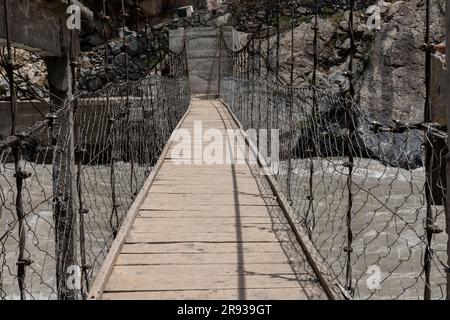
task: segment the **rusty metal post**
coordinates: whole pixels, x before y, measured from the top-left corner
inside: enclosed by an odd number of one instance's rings
[[[433,234],[432,226],[434,223],[433,219],[432,204],[433,199],[431,191],[432,185],[432,151],[433,153],[431,142],[427,132],[425,132],[425,139],[424,143],[425,147],[425,185],[424,187],[426,203],[426,221],[425,225],[427,242],[424,257],[424,264],[423,268],[425,276],[424,299],[429,301],[431,298],[431,269],[432,251],[431,246]],[[431,119],[431,106],[430,99],[431,77],[431,53],[430,30],[430,0],[426,0],[425,35],[425,41],[424,45],[425,53],[425,95],[424,118],[424,123],[430,123]]]
[[[73,295],[67,286],[66,280],[68,268],[74,265],[74,237],[73,188],[72,184],[73,164],[73,114],[72,110],[60,111],[58,116],[53,119],[52,127],[53,159],[52,168],[53,190],[53,218],[55,225],[55,246],[56,268],[56,281],[57,285],[58,299],[70,299]],[[55,105],[61,105],[67,99],[71,99],[72,95],[72,81],[70,63],[67,55],[60,58],[51,57],[46,59],[46,64],[48,72],[48,79],[51,92],[55,98]],[[65,108],[72,108],[71,104]],[[53,108],[52,112],[58,111]]]
[[[126,18],[128,15],[125,10],[125,1],[121,0],[121,6],[122,26],[123,46],[125,62],[125,68],[126,82],[130,81],[129,80],[129,65],[127,49],[128,44],[127,43],[126,34],[125,36],[126,28]],[[128,148],[127,152],[131,166],[130,179],[130,196],[133,201],[135,196],[134,185],[134,178],[135,172],[132,146],[130,134],[130,127],[128,127],[127,132],[127,148]],[[131,124],[131,108],[129,96],[129,91],[127,87],[126,92],[126,105],[125,107],[127,111],[127,125],[130,126]]]
[[[187,29],[185,27],[184,32],[184,70],[185,74],[187,83],[187,88],[189,88],[189,93],[190,91],[190,78],[189,69],[188,50],[189,41]]]
[[[294,136],[293,118],[294,100],[294,47],[295,40],[294,42],[295,18],[295,7],[292,3],[291,12],[291,39],[290,47],[291,45],[290,56],[290,79],[289,102],[289,127],[290,135],[289,133],[288,152],[288,157],[287,180],[287,197],[288,201],[292,201],[291,187],[292,173],[292,153],[293,145],[292,140]]]
[[[348,168],[348,173],[346,185],[348,194],[347,201],[346,221],[347,231],[347,244],[343,251],[347,254],[346,269],[346,288],[351,295],[354,293],[352,277],[352,266],[351,261],[353,248],[352,247],[353,240],[352,223],[352,213],[353,197],[352,190],[353,178],[354,162],[352,142],[354,131],[353,112],[352,108],[353,106],[354,90],[353,79],[354,73],[353,66],[355,50],[354,25],[354,12],[355,0],[350,0],[349,32],[351,42],[349,66],[348,69],[348,76],[350,87],[350,103],[347,107],[346,113],[348,132],[348,161],[344,165]]]
[[[108,34],[106,26],[107,21],[108,23],[109,18],[106,14],[106,0],[103,0],[102,9],[102,26],[104,35],[105,55],[105,73],[107,81],[108,82],[110,81],[108,72],[109,70],[109,61],[108,38]],[[108,100],[109,96],[107,96]]]
[[[89,211],[84,208],[83,198],[82,177],[82,166],[84,158],[84,154],[85,150],[83,150],[78,147],[75,151],[75,160],[77,169],[76,180],[76,186],[78,198],[79,227],[79,241],[81,266],[80,289],[81,297],[85,300],[89,291],[89,281],[87,273],[90,268],[91,267],[87,265],[87,261],[85,247],[85,221],[84,217]]]
[[[219,31],[219,41],[218,48],[219,52],[218,69],[218,96],[220,99],[221,93],[221,84],[222,62],[223,59],[222,54],[223,46],[222,48],[223,36],[223,31],[222,26]]]
[[[276,0],[276,35],[277,33],[276,42],[276,83],[278,84],[279,80],[280,62],[279,64],[280,44],[281,37],[280,30],[280,9],[281,5],[280,4],[280,0]]]
[[[446,295],[446,299],[450,300],[450,261],[450,200],[449,202],[450,196],[450,152],[447,156],[447,193],[445,206],[446,220],[447,246],[447,263],[446,274],[447,280]],[[448,47],[450,44],[450,0],[446,0],[446,43]],[[450,113],[447,109],[447,133],[449,132],[450,124]],[[447,80],[446,84],[447,88],[450,86],[450,71],[447,67]],[[447,66],[448,66],[450,66],[450,55],[447,48],[446,57]],[[450,93],[447,89],[446,94],[446,98],[447,104],[450,100]],[[447,138],[448,148],[450,151],[450,140]]]
[[[30,176],[26,173],[22,171],[20,164],[20,149],[18,145],[12,146],[12,152],[14,159],[16,190],[16,197],[15,201],[18,224],[19,251],[17,263],[17,277],[20,294],[20,299],[25,300],[26,298],[25,293],[26,287],[25,283],[26,271],[26,267],[31,264],[31,260],[25,257],[26,249],[26,232],[25,228],[26,222],[23,207],[22,192],[23,184],[23,180]],[[9,27],[9,5],[8,0],[4,0],[4,15],[7,50],[7,54],[6,69],[10,92],[11,136],[15,136],[16,132],[17,97],[14,85],[14,72],[11,37]]]
[[[76,61],[79,51],[78,32],[64,29],[64,57],[49,57],[45,59],[47,67],[49,87],[56,105],[64,107],[54,119],[52,124],[53,150],[52,176],[53,182],[53,218],[55,225],[56,280],[58,299],[63,300],[69,300],[78,299],[80,291],[78,285],[74,281],[78,282],[76,237],[76,230],[77,216],[75,212],[74,195],[76,189],[74,140],[74,113],[76,108],[73,93],[76,88],[75,79]],[[68,6],[73,1],[67,1]],[[53,108],[52,112],[59,111]]]
[[[305,216],[305,224],[307,227],[308,234],[310,239],[312,239],[313,232],[315,228],[314,198],[314,192],[313,188],[314,184],[314,170],[315,170],[313,157],[315,153],[316,147],[314,143],[314,139],[309,138],[315,136],[315,120],[317,109],[317,80],[318,58],[318,34],[319,28],[318,24],[319,6],[319,1],[315,0],[314,27],[313,25],[314,33],[313,45],[314,49],[314,57],[313,68],[312,85],[313,97],[311,115],[311,125],[310,134],[307,135],[308,139],[307,144],[307,151],[309,158],[309,186],[307,200],[308,198],[308,207]],[[312,216],[312,221],[311,225],[307,225],[310,213]]]

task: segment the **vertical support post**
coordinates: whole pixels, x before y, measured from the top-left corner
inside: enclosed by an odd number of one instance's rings
[[[126,122],[128,127],[126,131],[127,131],[127,152],[131,166],[130,179],[130,193],[131,199],[134,199],[135,194],[133,185],[134,183],[134,168],[133,151],[131,138],[130,134],[131,128],[130,129],[131,108],[129,98],[129,90],[127,87],[126,92],[125,106],[127,113],[127,120]],[[123,34],[122,32],[123,39],[123,43],[125,62],[125,68],[126,82],[130,81],[129,80],[129,67],[127,50],[127,46],[128,46],[126,37],[125,33],[126,29],[126,17],[128,16],[125,10],[125,4],[124,0],[121,0],[121,6],[122,14],[121,12],[122,20],[122,26]]]
[[[292,153],[293,145],[292,140],[294,136],[293,123],[294,93],[294,46],[295,12],[295,8],[294,4],[291,4],[291,40],[290,47],[291,45],[290,60],[290,90],[289,94],[290,98],[289,105],[289,127],[290,135],[289,133],[288,154],[287,182],[287,199],[292,202],[291,187],[292,165]]]
[[[254,39],[252,36],[251,45],[248,50],[251,50],[251,54],[249,54],[249,57],[251,65],[252,72],[251,73],[251,94],[250,115],[250,126],[253,130],[254,128],[254,124],[253,120],[254,108],[255,87],[255,46]]]
[[[135,16],[136,30],[136,39],[138,42],[139,43],[138,48],[138,53],[139,57],[141,57],[140,34],[139,36],[140,29],[140,17],[141,9],[139,4],[139,0],[135,0],[134,7],[135,5],[135,10],[136,18]],[[141,74],[141,66],[139,62],[138,65],[139,71]]]
[[[348,75],[350,87],[350,103],[347,107],[346,114],[346,120],[348,123],[348,162],[344,165],[348,168],[347,185],[348,198],[346,215],[347,237],[347,244],[344,250],[347,254],[346,271],[346,288],[352,296],[354,292],[352,282],[352,271],[351,260],[353,236],[352,227],[352,206],[353,202],[352,185],[353,181],[352,180],[354,165],[352,142],[354,132],[353,109],[354,90],[353,79],[353,64],[355,51],[354,26],[354,10],[355,0],[350,0],[349,32],[351,41],[350,56]]]
[[[280,0],[277,0],[276,5],[276,30],[277,34],[276,41],[276,83],[278,83],[279,79],[279,69],[280,65],[279,61],[280,45]]]
[[[189,88],[189,97],[190,95],[190,78],[189,69],[188,50],[188,40],[189,42],[187,31],[188,30],[184,29],[184,60],[185,68],[184,72],[187,80],[187,88]]]
[[[25,228],[26,222],[23,207],[22,192],[23,184],[23,180],[27,178],[27,174],[23,172],[20,163],[20,150],[18,145],[12,146],[12,152],[14,161],[16,188],[16,197],[15,201],[18,224],[19,251],[17,263],[17,277],[21,300],[26,300],[25,289],[26,266],[30,265],[31,261],[25,257],[26,247],[26,232]],[[11,136],[17,135],[16,134],[17,97],[14,84],[14,71],[12,49],[9,26],[9,0],[4,0],[4,15],[7,51],[6,69],[10,93]]]
[[[266,42],[267,40],[266,47],[266,79],[269,79],[270,69],[270,29],[269,25],[271,16],[269,8],[269,3],[267,3],[267,8],[268,8],[266,16],[266,24],[267,28],[266,33]],[[269,92],[271,92],[269,89],[269,83],[270,82],[266,81],[265,91],[266,99],[266,122],[265,127],[267,131],[268,132],[269,132],[270,122],[269,117],[271,113],[270,112],[270,104],[271,98]],[[268,156],[270,151],[271,153],[271,145],[269,141],[269,133],[267,133],[268,138],[267,139],[266,151]]]
[[[311,125],[310,132],[307,136],[308,138],[307,145],[308,143],[308,148],[307,152],[309,156],[310,165],[309,166],[309,183],[308,206],[307,211],[305,215],[305,223],[308,227],[308,234],[310,239],[312,239],[312,235],[315,227],[314,198],[313,190],[314,182],[314,165],[313,156],[315,153],[315,144],[313,139],[311,138],[315,136],[315,123],[317,108],[317,80],[318,58],[318,34],[319,28],[318,24],[319,6],[319,1],[315,0],[314,31],[314,37],[313,41],[314,51],[313,74],[312,79],[312,85],[313,97],[311,115]],[[311,225],[308,225],[309,214],[312,214],[312,221]]]
[[[112,208],[110,218],[110,225],[112,233],[114,238],[116,238],[118,230],[119,221],[118,214],[118,206],[116,198],[115,167],[115,163],[117,159],[117,153],[114,147],[115,141],[117,137],[116,132],[115,118],[112,115],[109,120],[109,137],[111,145],[111,153],[110,174],[111,196]],[[110,102],[107,98],[107,109],[111,108],[110,107]]]
[[[108,94],[106,97],[106,109],[109,114],[109,138],[111,142],[110,169],[111,200],[112,204],[110,219],[110,225],[113,236],[115,238],[117,234],[118,218],[116,195],[115,176],[115,165],[116,157],[115,151],[113,146],[115,139],[115,115],[111,112],[110,103],[110,98]],[[109,62],[108,51],[108,36],[106,26],[107,21],[109,21],[109,18],[106,13],[106,0],[103,0],[102,17],[102,23],[104,31],[105,55],[105,70],[108,75]],[[113,219],[115,219],[117,223],[113,224]],[[107,80],[109,83],[109,78],[107,75]]]
[[[80,266],[81,270],[80,287],[74,286],[73,291],[74,295],[71,299],[85,298],[89,289],[89,284],[87,274],[88,268],[86,261],[85,235],[84,232],[84,215],[88,212],[83,207],[82,182],[81,176],[83,156],[84,152],[78,142],[75,147],[75,128],[76,114],[78,105],[75,96],[74,96],[78,86],[77,81],[77,68],[79,65],[79,34],[77,29],[69,30],[69,57],[70,61],[71,87],[71,94],[69,98],[71,102],[69,111],[71,119],[70,131],[71,141],[72,141],[70,153],[72,156],[71,163],[71,167],[74,168],[77,161],[77,174],[75,182],[76,186],[71,188],[77,191],[79,203],[78,214],[79,222],[79,245],[81,265]],[[73,212],[74,217],[73,220],[73,237],[75,241],[75,228],[77,221],[77,215]],[[76,249],[76,240],[73,244],[74,250],[74,254],[73,263],[75,264],[77,258]],[[68,0],[69,5],[73,4],[73,0]],[[74,183],[73,179],[71,179],[70,184]]]
[[[446,168],[447,172],[447,190],[445,206],[446,222],[447,244],[447,261],[446,276],[447,280],[446,285],[446,299],[450,301],[450,153],[448,153],[446,158],[447,164]],[[446,42],[447,46],[450,46],[450,0],[446,0],[446,21],[445,25],[446,29]],[[447,134],[450,130],[450,113],[447,109]],[[450,55],[447,48],[446,50],[446,60],[447,66],[450,66]],[[450,86],[450,71],[447,67],[447,83],[446,81],[447,88]],[[450,92],[447,90],[445,99],[447,102],[450,101]],[[447,139],[448,146],[448,150],[450,150],[450,140]]]
[[[79,64],[79,37],[78,30],[74,29],[69,31],[69,57],[71,80],[71,94],[69,98],[71,102],[69,111],[71,119],[70,131],[71,141],[72,140],[70,153],[73,157],[70,161],[72,169],[74,169],[78,151],[78,158],[82,158],[83,151],[78,144],[75,148],[75,126],[77,107],[77,101],[74,95],[77,90],[77,68]],[[73,286],[73,297],[70,299],[78,299],[80,296],[85,297],[89,289],[87,274],[88,267],[86,263],[86,255],[84,231],[84,217],[85,211],[83,208],[82,187],[81,182],[81,170],[82,160],[79,159],[78,164],[76,187],[71,187],[77,190],[79,198],[79,232],[79,244],[81,264],[81,280],[80,287]],[[77,259],[75,230],[77,221],[77,215],[73,211],[73,237],[74,241],[73,245],[74,255],[73,260],[74,266]],[[69,5],[73,4],[73,0],[68,0]],[[69,183],[72,185],[74,182],[72,178]],[[83,285],[85,289],[83,292]]]
[[[56,277],[58,300],[75,300],[79,295],[79,289],[67,281],[70,275],[77,272],[75,266],[77,266],[75,232],[76,221],[77,217],[74,211],[74,193],[76,189],[74,177],[75,168],[74,149],[74,105],[73,96],[76,62],[71,59],[77,56],[79,51],[77,32],[71,32],[68,36],[67,29],[63,31],[70,42],[65,44],[65,55],[61,57],[50,57],[45,59],[48,73],[48,80],[55,106],[69,100],[69,103],[54,121],[52,127],[52,133],[54,146],[53,155],[53,196],[54,200],[53,207],[53,217],[55,225],[55,246],[56,268]],[[54,113],[58,110],[50,110]]]
[[[223,42],[223,31],[222,26],[219,31],[219,43],[218,48],[219,52],[218,71],[218,95],[219,99],[221,95],[221,87],[222,69],[222,64],[223,56],[222,58]]]
[[[426,231],[426,240],[427,238],[424,260],[425,288],[424,286],[424,300],[431,300],[431,289],[430,285],[431,279],[431,267],[432,251],[431,246],[433,234],[432,227],[434,223],[432,208],[432,172],[432,146],[427,132],[425,132],[425,182],[426,215],[426,221],[425,225]],[[426,0],[425,35],[425,95],[424,118],[425,123],[431,123],[431,105],[430,101],[431,75],[431,54],[430,31],[430,0]]]
[[[109,18],[106,14],[106,0],[103,0],[102,17],[102,26],[104,34],[105,55],[105,72],[106,78],[109,84],[109,73],[108,75],[109,67],[109,59],[108,40],[108,34],[106,26],[107,21],[108,23]]]
[[[72,183],[74,152],[73,129],[73,116],[72,103],[67,110],[59,113],[60,115],[55,121],[52,127],[53,131],[52,135],[55,142],[54,148],[53,173],[54,212],[55,232],[56,268],[56,279],[57,283],[58,299],[63,300],[70,300],[75,299],[75,293],[73,289],[68,287],[66,280],[67,274],[75,264],[75,236],[74,232],[75,224],[75,218],[73,202],[73,188]],[[48,73],[48,78],[51,92],[63,101],[66,99],[72,99],[72,79],[69,59],[67,56],[62,58],[47,58],[46,61]]]
[[[128,64],[129,64],[127,50],[127,41],[125,33],[126,31],[126,19],[127,15],[125,9],[125,5],[124,0],[121,0],[121,7],[122,27],[122,35],[123,37],[122,42],[123,40],[124,57],[126,81],[130,80],[129,79],[129,75]],[[127,95],[127,99],[128,101],[128,97]]]
[[[266,46],[266,78],[270,77],[269,76],[270,70],[270,29],[269,25],[270,19],[269,10],[267,10],[266,19],[266,24],[267,28],[266,33],[266,37],[267,41]]]
[[[258,49],[257,53],[258,57],[258,74],[257,72],[258,78],[258,123],[257,127],[258,133],[258,141],[257,146],[259,147],[260,142],[259,135],[260,137],[261,121],[261,94],[262,96],[261,89],[261,78],[262,80],[261,73],[261,67],[262,69],[261,60],[262,41],[261,38],[261,28],[259,28],[258,31]]]
[[[84,151],[78,146],[77,150],[75,150],[75,160],[77,168],[76,184],[78,197],[79,226],[79,243],[80,249],[81,271],[81,276],[80,281],[81,285],[80,292],[83,299],[86,299],[87,295],[89,291],[89,280],[87,274],[88,269],[86,256],[85,245],[85,240],[84,217],[88,212],[88,210],[84,209],[83,197],[82,180],[82,167]]]

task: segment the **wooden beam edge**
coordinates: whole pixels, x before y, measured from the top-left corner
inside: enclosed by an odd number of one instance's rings
[[[280,191],[278,184],[268,171],[264,159],[248,136],[244,130],[242,124],[236,117],[229,106],[220,98],[220,102],[225,106],[242,132],[247,144],[256,157],[259,166],[270,185],[279,205],[283,212],[303,251],[306,256],[309,263],[330,300],[345,300],[350,299],[350,296],[345,293],[345,290],[339,282],[335,280],[337,278],[332,269],[324,259],[320,255],[316,247],[309,238],[305,229],[300,225],[295,224],[291,218],[293,215],[292,208],[287,200]]]
[[[143,187],[139,193],[128,211],[120,229],[100,269],[88,294],[87,300],[100,300],[106,287],[107,281],[108,281],[126,238],[129,234],[136,217],[140,210],[140,208],[147,196],[156,176],[160,170],[164,162],[164,160],[172,144],[172,136],[171,136],[165,146],[158,160],[146,181]],[[187,110],[178,123],[174,130],[174,131],[180,128],[186,117],[190,111],[192,106],[192,100]]]

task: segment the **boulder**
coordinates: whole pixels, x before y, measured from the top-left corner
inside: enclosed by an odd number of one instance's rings
[[[96,78],[89,79],[87,82],[87,87],[89,91],[95,91],[102,88],[103,87],[103,83],[101,79],[98,77],[94,77]]]
[[[116,56],[115,57],[114,61],[115,65],[121,66],[125,66],[125,60],[127,55],[126,54],[126,53],[121,52],[123,53],[121,53]],[[130,60],[129,58],[131,57],[128,57],[128,61]]]

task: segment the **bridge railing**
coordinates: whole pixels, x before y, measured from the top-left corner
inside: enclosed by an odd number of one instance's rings
[[[285,195],[295,212],[294,221],[305,228],[320,254],[334,272],[336,280],[356,299],[422,299],[427,292],[435,299],[445,298],[446,286],[447,237],[443,230],[445,226],[445,216],[446,186],[445,175],[446,134],[420,124],[386,127],[376,122],[353,101],[332,94],[321,88],[308,86],[301,88],[278,85],[257,78],[244,80],[233,77],[225,77],[221,83],[221,97],[246,129],[256,129],[257,135],[250,135],[260,150],[269,150],[266,162],[276,169],[273,173],[281,191]],[[424,145],[425,138],[432,147],[433,167],[429,185],[432,189],[431,198],[426,198],[426,176],[424,168]],[[264,139],[262,129],[276,130],[278,137]],[[427,252],[431,258],[431,265],[426,268]],[[280,162],[275,166],[270,162],[277,158]],[[431,211],[431,219],[427,219],[427,209]],[[427,231],[433,236],[427,240]],[[274,143],[278,138],[279,144]]]
[[[177,123],[187,109],[190,100],[188,80],[184,77],[170,78],[158,76],[151,76],[142,80],[118,85],[112,84],[97,92],[88,94],[77,94],[74,100],[66,101],[61,108],[21,134],[11,137],[0,143],[0,299],[78,299],[85,298],[92,280],[98,271],[131,204],[151,171]]]

